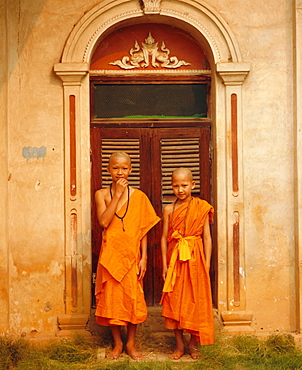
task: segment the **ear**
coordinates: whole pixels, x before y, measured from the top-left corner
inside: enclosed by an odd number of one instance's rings
[[[192,181],[192,189],[194,189],[196,185],[196,182],[194,181]]]
[[[110,165],[109,165],[105,168],[108,170],[106,171],[110,173]]]
[[[132,171],[132,166],[130,166],[129,171],[129,175]]]

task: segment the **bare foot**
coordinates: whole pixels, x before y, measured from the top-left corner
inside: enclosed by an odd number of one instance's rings
[[[195,359],[200,359],[200,357],[201,357],[199,352],[197,348],[193,346],[191,348],[189,345],[189,353],[192,359],[197,360]]]
[[[131,358],[135,360],[144,359],[144,357],[141,353],[136,350],[135,346],[127,344],[126,347],[127,353]]]
[[[119,345],[115,345],[113,349],[108,354],[107,353],[105,357],[107,358],[114,359],[118,359],[121,354],[123,350],[123,345],[121,344],[117,344]]]
[[[171,359],[177,360],[181,358],[184,355],[184,351],[180,351],[176,350],[170,355],[167,356]]]

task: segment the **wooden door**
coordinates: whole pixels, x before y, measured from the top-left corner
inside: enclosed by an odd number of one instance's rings
[[[95,274],[102,236],[102,231],[97,221],[94,197],[95,190],[109,185],[111,179],[106,171],[108,160],[111,153],[119,150],[127,152],[132,158],[133,171],[129,178],[130,185],[139,188],[147,194],[157,213],[161,218],[163,206],[175,199],[170,185],[171,173],[175,168],[182,166],[189,167],[192,171],[197,184],[194,195],[211,202],[211,161],[210,150],[211,128],[209,123],[205,122],[189,127],[183,121],[183,127],[159,127],[158,122],[149,122],[147,127],[140,127],[108,128],[103,125],[93,124],[91,128],[92,192],[92,250],[93,270]],[[162,223],[158,223],[148,234],[148,267],[144,282],[145,297],[148,305],[157,305],[160,299],[163,282],[161,275],[161,261],[160,240]],[[214,302],[216,294],[216,279],[215,268],[216,254],[214,249],[211,272],[211,276]]]

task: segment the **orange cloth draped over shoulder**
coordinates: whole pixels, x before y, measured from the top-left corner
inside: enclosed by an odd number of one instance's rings
[[[213,207],[205,201],[198,198],[193,198],[189,204],[187,203],[181,206],[173,212],[173,221],[172,218],[172,213],[169,217],[169,226],[167,239],[168,245],[167,253],[168,271],[163,290],[162,298],[160,303],[163,305],[162,314],[165,318],[165,326],[169,329],[183,329],[196,336],[202,345],[214,344],[214,321],[212,303],[210,279],[206,266],[202,238],[203,230],[207,215],[209,215],[209,221],[212,222],[214,211]]]
[[[104,230],[101,251],[97,271],[95,296],[96,294],[96,320],[99,324],[107,326],[112,325],[126,325],[129,323],[138,324],[145,321],[147,317],[147,311],[142,284],[137,275],[138,269],[137,265],[140,259],[140,241],[145,235],[160,219],[156,214],[148,198],[142,191],[137,189],[130,195],[128,210],[123,222],[118,217],[114,216],[108,228]],[[120,216],[123,215],[126,209],[126,204],[116,213]]]

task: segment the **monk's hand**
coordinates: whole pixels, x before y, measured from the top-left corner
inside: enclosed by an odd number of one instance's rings
[[[139,280],[143,279],[146,272],[147,264],[147,260],[145,259],[141,259],[138,264],[138,278]]]
[[[167,274],[167,270],[168,270],[166,265],[165,267],[164,265],[163,270],[162,276],[164,281],[165,281]]]
[[[206,260],[206,266],[208,274],[210,273],[210,261]]]
[[[124,193],[125,190],[128,186],[128,180],[123,178],[120,178],[116,183],[116,190],[115,190],[117,195],[120,196]]]

